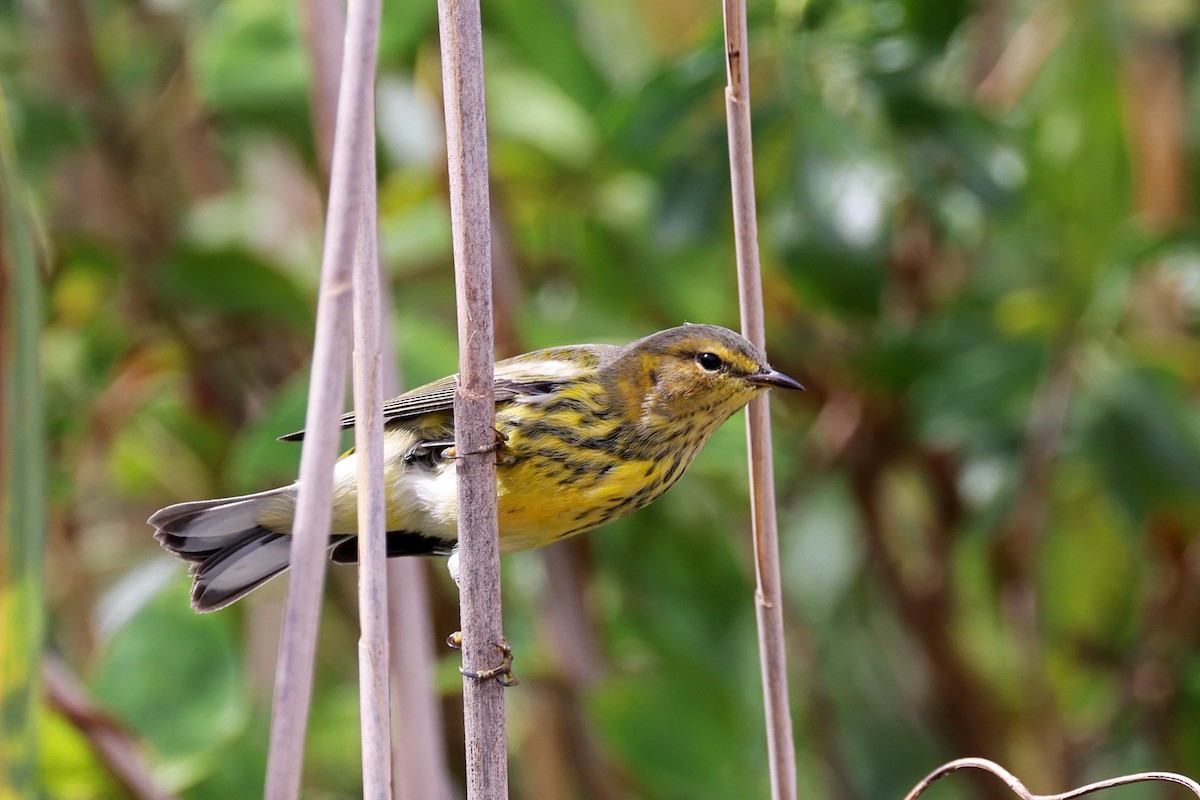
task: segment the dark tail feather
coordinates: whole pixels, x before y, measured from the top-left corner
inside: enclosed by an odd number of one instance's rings
[[[288,568],[290,559],[290,531],[278,531],[263,525],[264,513],[269,512],[267,519],[291,519],[295,498],[295,486],[289,486],[253,495],[178,504],[157,511],[148,521],[156,530],[155,537],[167,550],[191,563],[189,574],[194,578],[191,596],[192,607],[199,612],[215,611],[233,603]],[[392,531],[387,534],[387,556],[420,555],[450,555],[455,543],[407,531]],[[358,557],[357,535],[339,534],[329,537],[330,556],[337,563],[354,563]]]
[[[192,605],[199,612],[213,611],[227,606],[288,568],[290,556],[290,540],[286,534],[265,527],[258,522],[265,510],[281,511],[294,504],[294,487],[289,486],[249,496],[178,504],[156,512],[148,521],[156,530],[155,538],[169,551],[192,563],[189,572],[194,578],[191,596]]]

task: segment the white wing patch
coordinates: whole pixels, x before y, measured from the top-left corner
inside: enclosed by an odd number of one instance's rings
[[[496,371],[496,377],[509,380],[520,381],[566,380],[578,377],[586,370],[583,366],[558,359],[508,364]]]

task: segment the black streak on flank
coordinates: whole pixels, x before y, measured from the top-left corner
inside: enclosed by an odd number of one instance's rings
[[[523,382],[510,380],[497,380],[495,386],[497,390],[508,390],[518,395],[535,396],[552,394],[560,389],[562,384],[552,381]]]
[[[391,557],[416,555],[427,556],[450,555],[455,543],[409,531],[388,531],[387,536],[387,556]],[[343,564],[358,563],[358,544],[357,537],[352,537],[336,546],[330,554],[330,559],[336,563]]]

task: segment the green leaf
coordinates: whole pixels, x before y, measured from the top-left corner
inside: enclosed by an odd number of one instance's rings
[[[231,615],[198,615],[190,609],[180,585],[179,590],[162,593],[118,629],[101,648],[90,681],[97,702],[152,745],[161,758],[162,777],[176,787],[188,785],[221,765],[215,757],[221,745],[239,734],[247,724],[249,701]]]
[[[258,319],[266,317],[300,328],[312,326],[311,301],[291,279],[261,259],[246,251],[234,248],[208,250],[185,247],[175,253],[162,268],[158,287],[160,300],[183,309],[201,310],[208,313]]]
[[[1159,510],[1188,508],[1197,514],[1200,495],[1200,429],[1193,409],[1184,400],[1184,389],[1175,381],[1150,372],[1132,372],[1121,376],[1088,402],[1090,421],[1085,424],[1082,434],[1084,451],[1100,469],[1114,495],[1122,504],[1132,519],[1139,520]]]

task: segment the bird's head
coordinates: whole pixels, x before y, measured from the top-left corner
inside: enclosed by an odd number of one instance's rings
[[[619,349],[612,365],[619,391],[634,412],[648,422],[676,421],[711,430],[767,388],[804,389],[800,383],[773,369],[759,349],[742,336],[723,327],[699,324],[690,324],[658,332]]]

